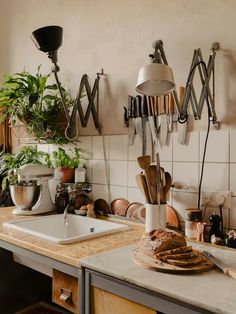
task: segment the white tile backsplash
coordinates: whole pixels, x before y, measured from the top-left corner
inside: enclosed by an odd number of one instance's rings
[[[142,169],[139,166],[137,161],[129,161],[128,164],[128,187],[137,187],[136,180],[135,178],[137,174],[141,173]]]
[[[143,204],[145,203],[145,201],[142,194],[141,193],[138,188],[136,188],[128,187],[128,199],[130,203],[133,202],[139,202]]]
[[[128,157],[128,139],[127,135],[114,135],[109,137],[109,159],[112,160],[123,160],[127,161]]]
[[[109,136],[93,136],[92,139],[92,159],[101,159],[99,160],[109,159]]]
[[[127,186],[127,179],[128,177],[127,172],[128,164],[127,160],[125,161],[115,161],[111,160],[110,163],[110,184],[113,185],[123,186]]]
[[[232,197],[232,206],[230,212],[230,228],[236,229],[236,197]]]
[[[178,133],[173,133],[173,161],[181,161],[194,162],[198,162],[199,154],[199,133],[197,132],[187,132],[186,137],[186,145],[183,145],[178,142]]]
[[[81,148],[82,153],[86,160],[88,181],[91,182],[93,190],[92,194],[94,200],[98,198],[103,198],[108,202],[117,198],[123,197],[129,200],[129,202],[139,202],[144,203],[144,198],[137,187],[135,179],[136,174],[141,172],[137,162],[137,157],[141,155],[142,149],[142,145],[140,139],[136,136],[133,145],[128,145],[128,139],[127,135],[108,135],[104,136],[81,136],[77,146]],[[167,171],[171,173],[174,182],[184,183],[188,185],[189,190],[178,190],[174,189],[171,194],[171,203],[178,213],[181,221],[184,221],[184,210],[189,207],[197,207],[199,177],[200,177],[202,155],[206,132],[199,131],[187,132],[187,145],[182,145],[178,143],[177,138],[178,134],[174,132],[169,134],[169,141],[167,145],[160,147],[160,143],[158,143],[158,149],[153,149],[159,153],[161,165]],[[230,214],[231,228],[236,228],[236,134],[236,130],[211,130],[207,147],[207,151],[202,186],[202,190],[232,191],[232,206]],[[58,148],[54,145],[49,145],[39,144],[37,149],[50,152]],[[105,144],[105,149],[106,163],[104,159],[103,144],[103,139]],[[72,147],[68,145],[65,147]]]
[[[235,145],[236,141],[236,130],[231,130],[230,133],[230,162],[236,162],[236,143]]]
[[[92,160],[91,166],[92,168],[92,181],[91,183],[107,184],[107,174],[109,177],[109,165],[107,165],[106,161],[102,160]]]
[[[232,163],[231,165],[230,163],[230,191],[232,191],[233,196],[236,196],[236,163]]]
[[[108,186],[106,185],[104,185],[92,184],[92,193],[93,199],[94,201],[98,199],[104,199],[109,204],[110,202]]]
[[[134,143],[132,145],[128,145],[128,160],[137,160],[137,157],[142,155],[142,144],[140,138],[137,136],[135,136]]]
[[[168,145],[164,145],[160,146],[159,144],[159,149],[156,149],[156,152],[160,153],[159,154],[160,161],[172,161],[173,148],[172,143],[172,138],[173,134],[170,134],[169,137],[167,144]]]
[[[127,199],[128,195],[128,191],[127,187],[123,186],[124,187],[120,186],[112,186],[111,184],[110,189],[110,200],[112,201],[118,198],[123,198]]]
[[[229,161],[229,131],[213,130],[212,129],[209,133],[205,162],[219,162],[228,163]],[[204,145],[206,136],[206,132],[200,132],[200,163],[202,160]]]
[[[225,163],[205,163],[204,168],[204,172],[202,184],[202,188],[208,190],[217,190],[215,191],[225,190],[225,191],[229,190],[229,164]],[[200,175],[201,167],[199,170],[199,177]]]
[[[198,200],[198,195],[197,193],[185,192],[173,191],[173,203],[172,201],[173,206],[177,212],[180,221],[185,221],[185,210],[188,208],[197,208]]]
[[[176,183],[180,183],[186,185],[190,189],[197,189],[198,183],[198,163],[188,162],[173,162],[173,181]]]
[[[90,136],[84,136],[79,138],[80,142],[77,143],[77,147],[80,149],[82,157],[85,159],[91,159],[92,157],[92,137]]]

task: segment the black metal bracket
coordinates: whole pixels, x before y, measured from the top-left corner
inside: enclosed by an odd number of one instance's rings
[[[92,90],[89,81],[87,74],[84,74],[81,80],[78,94],[77,95],[73,109],[71,116],[71,120],[74,119],[75,114],[77,110],[80,118],[80,120],[82,127],[86,127],[89,119],[90,113],[92,113],[94,124],[96,129],[98,130],[99,134],[101,134],[101,128],[98,117],[98,112],[95,106],[95,102],[94,102],[96,95],[98,99],[99,87],[99,83],[100,75],[101,74],[97,73],[97,77],[95,80]],[[82,106],[81,99],[83,96],[84,87],[86,92],[85,98],[86,96],[88,99],[88,105],[85,114],[84,113]]]

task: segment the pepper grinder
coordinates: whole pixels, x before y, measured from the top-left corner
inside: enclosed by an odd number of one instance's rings
[[[211,225],[209,237],[211,242],[212,238],[214,238],[214,244],[218,244],[218,240],[216,239],[219,239],[219,243],[220,245],[223,239],[224,241],[224,236],[221,231],[220,229],[221,221],[221,217],[214,212],[213,213],[209,218],[210,224]]]

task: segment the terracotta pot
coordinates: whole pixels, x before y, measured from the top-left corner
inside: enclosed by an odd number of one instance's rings
[[[60,167],[59,169],[60,175],[60,179],[62,183],[73,183],[74,181],[74,168],[66,167]]]

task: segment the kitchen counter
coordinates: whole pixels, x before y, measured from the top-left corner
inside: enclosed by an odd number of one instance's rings
[[[7,221],[29,219],[36,216],[19,216],[11,214],[14,207],[6,207],[4,208],[0,208],[0,240],[17,246],[39,254],[67,264],[75,267],[80,268],[80,259],[89,256],[104,252],[127,245],[131,243],[137,242],[140,238],[144,231],[144,225],[126,221],[122,221],[117,219],[107,218],[109,220],[128,224],[129,228],[128,230],[109,235],[104,236],[67,245],[61,245],[18,231],[3,226],[3,223]]]
[[[224,274],[216,268],[210,271],[196,274],[183,275],[162,273],[140,267],[135,264],[132,259],[132,251],[137,248],[137,244],[134,244],[105,253],[83,259],[80,261],[82,266],[87,268],[144,288],[180,301],[196,306],[214,313],[236,314],[236,280],[229,277]],[[190,243],[199,250],[206,249],[226,263],[228,266],[236,268],[236,251],[232,249],[219,248],[214,246],[196,243]]]
[[[235,299],[236,291],[236,280],[232,279],[216,269],[202,273],[190,275],[184,275],[170,274],[157,272],[140,267],[135,264],[132,259],[132,251],[137,247],[137,243],[144,231],[144,225],[131,222],[126,222],[130,226],[129,230],[105,236],[95,239],[88,240],[67,245],[62,245],[50,242],[3,226],[4,221],[28,219],[34,217],[18,216],[12,214],[13,207],[0,208],[0,243],[21,248],[31,253],[35,253],[40,256],[62,263],[80,271],[81,266],[106,275],[162,295],[167,296],[174,300],[181,301],[214,313],[236,314],[236,303]],[[199,249],[206,249],[226,263],[230,267],[236,267],[236,251],[232,249],[227,249],[205,244],[193,243],[190,244]],[[116,218],[115,221],[120,222]],[[115,220],[108,218],[108,220]]]

